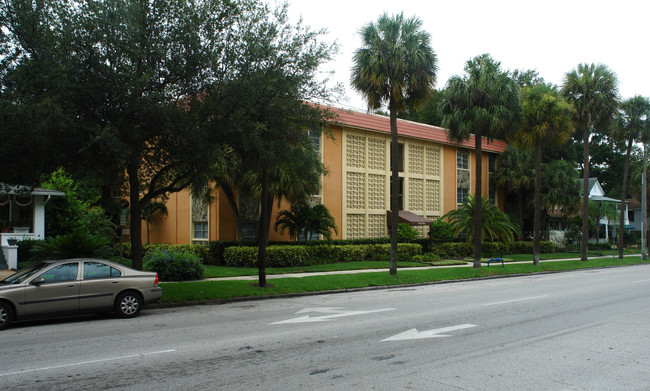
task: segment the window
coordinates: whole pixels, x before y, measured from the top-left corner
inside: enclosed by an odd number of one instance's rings
[[[77,279],[78,263],[74,262],[60,265],[52,268],[48,270],[38,277],[42,277],[46,283],[53,282],[73,281]]]
[[[635,215],[634,210],[628,210],[628,218],[629,222],[634,222],[635,220]]]
[[[458,204],[462,204],[466,199],[469,194],[469,190],[465,188],[460,187],[458,188],[457,189],[457,202]]]
[[[308,131],[308,135],[314,144],[315,149],[320,155],[321,139],[321,131],[312,129],[311,129],[309,130]]]
[[[201,221],[197,222],[193,222],[193,238],[196,239],[208,239],[209,230],[207,221]]]
[[[489,173],[495,173],[496,169],[496,165],[497,157],[495,154],[489,154],[488,157],[488,168]]]
[[[117,277],[121,276],[121,271],[110,266],[102,263],[96,262],[84,262],[84,267],[83,278],[87,280],[88,279],[95,279],[102,278]]]
[[[458,149],[457,152],[457,167],[458,169],[469,170],[469,151],[464,149]]]
[[[245,241],[254,241],[258,238],[257,237],[256,223],[242,223],[241,226],[242,226],[243,236],[242,240]]]

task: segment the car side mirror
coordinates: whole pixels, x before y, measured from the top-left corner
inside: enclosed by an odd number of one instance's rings
[[[40,278],[37,278],[31,282],[32,284],[37,286],[45,282],[45,279],[42,277],[38,277]]]

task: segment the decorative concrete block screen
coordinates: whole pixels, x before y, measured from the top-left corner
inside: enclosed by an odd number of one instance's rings
[[[383,237],[388,237],[386,210],[390,208],[390,137],[386,135],[356,132],[343,132],[343,186],[343,235],[344,239]],[[400,177],[404,179],[403,198],[403,208],[431,219],[442,215],[442,190],[441,186],[442,160],[441,145],[414,140],[399,140],[405,144],[404,153],[405,171],[400,173]],[[428,233],[428,227],[418,229],[424,234]]]

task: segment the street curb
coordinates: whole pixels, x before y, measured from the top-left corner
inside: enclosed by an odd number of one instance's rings
[[[146,309],[163,309],[205,305],[216,305],[252,301],[258,301],[272,299],[292,298],[313,296],[331,294],[337,294],[370,291],[396,289],[400,289],[412,287],[425,286],[463,282],[487,280],[528,276],[551,274],[603,269],[640,266],[649,264],[616,265],[592,267],[572,270],[544,271],[529,273],[508,274],[455,280],[445,280],[408,284],[390,285],[355,288],[307,292],[283,294],[240,297],[229,298],[214,300],[195,301],[172,303],[157,303],[147,305]]]

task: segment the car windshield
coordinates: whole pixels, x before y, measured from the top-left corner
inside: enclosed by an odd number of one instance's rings
[[[40,262],[36,264],[21,270],[1,281],[8,284],[17,284],[21,283],[30,277],[37,273],[44,267],[49,264],[46,262]]]

